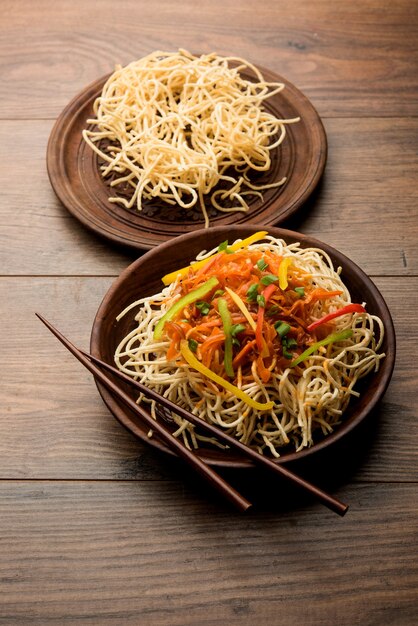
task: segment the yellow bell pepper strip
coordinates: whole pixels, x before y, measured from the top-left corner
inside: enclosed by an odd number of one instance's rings
[[[257,232],[244,239],[229,246],[229,249],[235,251],[245,248],[254,243],[263,239],[268,233],[268,231],[257,231]]]
[[[180,352],[188,364],[193,368],[234,395],[239,399],[245,402],[247,405],[256,410],[263,411],[271,410],[275,404],[271,401],[266,403],[261,403],[255,400],[243,391],[228,381],[219,376],[201,363],[189,349],[186,340],[182,340],[180,346]]]
[[[255,330],[256,328],[256,323],[248,309],[243,301],[238,294],[237,294],[232,290],[228,287],[225,287],[225,291],[229,294],[231,298],[243,314],[249,323],[252,329]]]
[[[225,336],[224,357],[224,365],[226,374],[231,378],[234,378],[234,371],[232,363],[233,344],[232,343],[232,318],[225,298],[218,298],[218,309],[222,322]]]
[[[218,252],[203,260],[197,261],[192,264],[165,275],[162,279],[163,284],[167,286],[168,285],[175,281],[178,276],[183,277],[188,273],[190,269],[196,270],[202,267],[210,260],[220,252]],[[257,232],[239,242],[237,242],[228,247],[228,251],[237,251],[261,240],[268,234],[268,231],[257,231]]]
[[[335,311],[324,316],[318,320],[312,323],[307,327],[307,331],[310,332],[319,326],[336,318],[343,315],[356,312],[359,313],[365,313],[366,309],[362,305],[352,303],[354,304],[349,304]]]
[[[262,329],[264,320],[265,306],[273,293],[276,289],[276,285],[272,283],[266,287],[261,294],[263,298],[263,306],[259,305],[257,316],[257,320],[255,336],[258,349],[262,357],[266,357],[269,356],[269,351],[265,341],[262,334]]]
[[[167,321],[170,321],[187,306],[197,301],[201,300],[211,292],[219,283],[218,279],[215,277],[211,277],[211,278],[194,290],[188,293],[173,304],[165,314],[161,317],[154,330],[154,339],[159,340],[163,333],[164,326]]]
[[[347,329],[339,332],[332,333],[322,340],[318,341],[313,344],[303,352],[295,359],[291,362],[289,367],[294,367],[299,364],[305,360],[313,353],[317,351],[319,347],[323,346],[350,338],[353,334],[352,329]]]
[[[288,269],[292,262],[292,257],[286,257],[282,259],[280,264],[278,273],[279,285],[280,288],[283,292],[288,286]]]

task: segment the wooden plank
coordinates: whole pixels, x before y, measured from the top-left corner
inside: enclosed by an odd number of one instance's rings
[[[8,121],[0,123],[0,160],[9,165],[0,171],[0,184],[4,192],[0,210],[2,225],[0,253],[1,274],[87,274],[91,273],[110,274],[117,274],[128,264],[130,257],[118,251],[86,229],[70,215],[57,199],[50,184],[46,169],[46,146],[52,126],[51,121],[29,122]],[[19,158],[11,159],[10,154],[18,154]],[[94,264],[89,263],[89,258],[94,258]]]
[[[418,119],[367,119],[338,120],[330,119],[324,120],[328,138],[329,148],[328,160],[322,184],[318,192],[301,212],[289,223],[290,227],[315,236],[340,250],[361,266],[367,273],[377,275],[416,274],[418,269],[418,253],[416,243],[418,239],[418,195],[416,183],[416,174],[418,163],[416,147],[418,140]]]
[[[415,623],[418,576],[416,561],[417,513],[416,485],[364,485],[345,490],[344,496],[356,503],[342,520],[319,506],[287,511],[270,510],[253,512],[243,516],[224,510],[174,483],[21,482],[0,482],[0,515],[2,520],[0,578],[2,589],[0,596],[0,624],[49,623],[144,624],[148,626],[251,625],[255,623],[297,625],[351,626],[355,624],[393,624],[411,626]]]
[[[36,318],[33,312],[40,311],[80,347],[88,348],[90,331],[95,312],[111,282],[109,278],[23,278],[4,278],[0,280],[0,299],[5,313],[2,320],[1,339],[2,384],[0,395],[2,410],[0,417],[0,478],[156,479],[174,472],[181,477],[181,469],[172,469],[172,464],[135,440],[113,419],[102,404],[90,375],[64,349]],[[342,483],[356,480],[416,480],[416,442],[418,434],[416,391],[417,366],[411,355],[411,346],[417,343],[418,333],[415,321],[418,304],[418,278],[395,278],[380,278],[377,282],[393,313],[395,325],[398,330],[398,358],[393,380],[378,412],[373,432],[344,457],[339,458],[334,472]],[[399,293],[409,294],[400,304]],[[347,455],[354,467],[346,466]]]
[[[329,116],[416,115],[417,5],[406,0],[399,0],[384,7],[379,0],[357,0],[341,5],[324,0],[313,3],[307,1],[259,2],[255,12],[252,0],[242,0],[238,12],[235,0],[225,0],[221,5],[205,3],[205,11],[196,11],[193,0],[162,0],[157,4],[134,0],[122,0],[116,4],[110,0],[102,0],[99,5],[76,0],[70,3],[41,0],[35,5],[29,0],[7,3],[3,14],[8,24],[2,35],[2,75],[5,84],[13,84],[13,89],[5,90],[0,105],[0,117],[5,118],[55,118],[71,98],[89,83],[112,70],[116,63],[124,64],[158,49],[174,50],[180,46],[191,50],[241,56],[284,75],[310,97],[321,114]]]
[[[105,477],[122,478],[132,465],[147,471],[146,454],[142,456],[142,447],[112,418],[98,395],[93,379],[88,372],[73,360],[35,317],[35,311],[39,311],[61,328],[81,347],[89,349],[89,336],[95,313],[112,279],[35,279],[25,278],[18,281],[18,288],[11,278],[2,282],[3,310],[9,312],[2,327],[2,339],[3,345],[1,357],[6,378],[2,387],[1,450],[2,475],[10,477],[38,476],[57,477],[77,476],[87,478],[97,476],[94,466],[103,468]]]
[[[311,202],[286,226],[309,233],[346,253],[369,274],[416,274],[418,270],[418,252],[416,244],[418,237],[418,191],[415,182],[418,159],[416,151],[418,136],[418,119],[369,119],[325,120],[329,143],[329,157],[322,186]],[[89,232],[71,216],[56,198],[50,186],[45,167],[46,144],[52,125],[50,121],[0,122],[0,159],[10,165],[0,172],[3,201],[0,208],[2,227],[0,251],[1,274],[40,274],[117,275],[136,255],[124,254]],[[10,159],[10,154],[19,154],[19,159]]]

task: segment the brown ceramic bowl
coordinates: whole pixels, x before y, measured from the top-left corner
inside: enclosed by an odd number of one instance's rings
[[[374,284],[360,268],[344,255],[326,244],[302,234],[279,228],[245,225],[239,225],[196,231],[175,238],[151,250],[130,265],[116,280],[101,303],[93,324],[91,339],[91,353],[112,365],[115,349],[120,341],[134,326],[134,313],[126,315],[120,322],[116,322],[116,317],[127,305],[141,297],[160,291],[162,286],[161,277],[167,273],[186,265],[202,250],[210,250],[226,239],[232,242],[238,238],[244,238],[262,228],[277,238],[283,238],[288,244],[299,240],[302,247],[317,247],[323,249],[332,259],[335,267],[342,266],[342,278],[350,291],[353,301],[365,301],[369,312],[380,316],[385,326],[385,335],[382,351],[386,353],[378,372],[370,375],[362,381],[360,397],[352,399],[345,413],[343,423],[331,434],[301,452],[286,451],[278,462],[288,462],[310,457],[341,440],[358,426],[377,405],[387,389],[395,363],[395,333],[390,313],[382,296]],[[130,431],[152,446],[169,454],[173,454],[157,436],[147,438],[148,428],[116,398],[99,384],[99,391],[105,403],[116,418]],[[223,451],[202,447],[196,453],[210,465],[226,468],[245,468],[254,466],[251,461],[243,458],[233,451]]]

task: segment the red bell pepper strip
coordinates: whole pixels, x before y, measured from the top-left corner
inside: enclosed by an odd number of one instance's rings
[[[316,321],[312,323],[307,327],[307,331],[310,332],[319,326],[336,318],[343,315],[356,312],[359,313],[364,313],[366,312],[365,308],[361,305],[357,304],[349,304],[334,312],[328,314]]]
[[[262,331],[264,318],[265,306],[277,287],[273,282],[263,290],[262,295],[264,299],[264,306],[259,306],[257,314],[257,323],[255,335],[256,339],[257,346],[260,353],[263,357],[269,356],[269,352],[266,344],[262,335]]]

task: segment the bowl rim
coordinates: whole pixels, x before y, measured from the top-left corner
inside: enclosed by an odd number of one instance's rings
[[[167,241],[148,251],[126,267],[114,281],[104,296],[93,321],[90,342],[91,354],[103,359],[100,347],[101,334],[108,307],[120,287],[134,271],[150,262],[156,254],[163,255],[174,246],[185,245],[191,240],[201,237],[205,232],[212,236],[229,234],[231,241],[261,230],[266,231],[274,237],[286,240],[299,241],[307,247],[317,247],[329,255],[335,267],[341,266],[350,269],[360,281],[366,283],[369,291],[376,303],[385,328],[385,338],[387,345],[386,354],[378,373],[380,380],[369,402],[359,410],[356,415],[340,425],[331,433],[310,447],[297,452],[284,453],[280,458],[273,460],[278,463],[288,463],[309,458],[339,442],[350,433],[375,409],[387,390],[394,369],[396,357],[396,336],[392,317],[388,307],[380,291],[368,275],[353,261],[343,253],[330,245],[312,236],[284,228],[250,224],[241,224],[234,226],[220,226],[190,232]],[[103,386],[96,382],[98,390],[105,404],[117,420],[129,431],[146,443],[172,456],[177,456],[156,436],[151,438],[134,423],[113,396]],[[198,448],[196,452],[202,459],[212,466],[221,468],[242,469],[256,467],[249,458],[225,459],[211,456],[209,448]],[[220,236],[219,241],[223,240]]]

